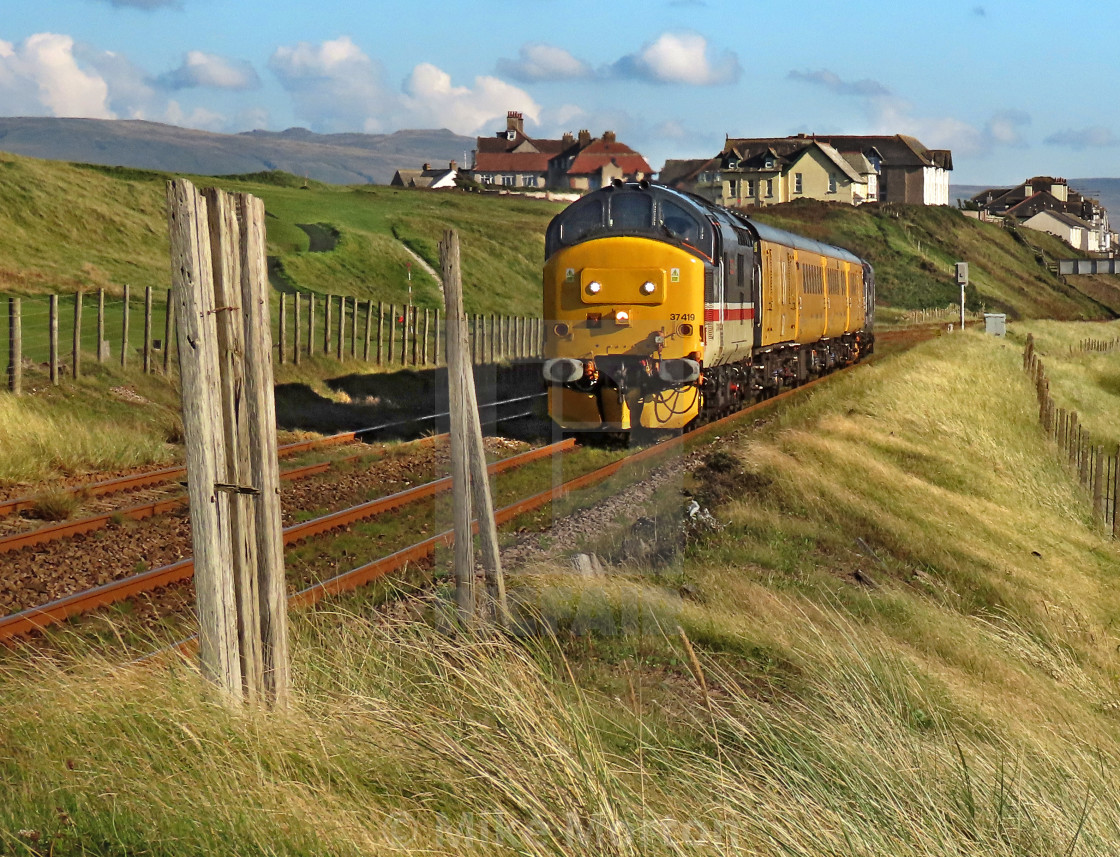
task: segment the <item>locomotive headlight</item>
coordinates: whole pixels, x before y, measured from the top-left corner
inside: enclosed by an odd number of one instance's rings
[[[593,295],[597,294],[601,291],[602,287],[601,283],[597,281],[591,281],[587,286],[587,292]]]
[[[647,281],[641,285],[640,290],[643,295],[651,295],[655,292],[656,287],[654,283],[650,281]]]
[[[615,314],[615,321],[617,325],[629,325],[630,321],[630,317],[628,312],[624,310],[618,310]]]

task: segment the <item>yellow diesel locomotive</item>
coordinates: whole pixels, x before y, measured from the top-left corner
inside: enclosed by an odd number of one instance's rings
[[[547,231],[544,277],[545,363],[551,419],[564,430],[629,431],[634,428],[679,429],[718,417],[861,358],[873,349],[874,281],[871,266],[848,251],[765,225],[692,195],[647,182],[615,183],[573,203],[551,221]]]

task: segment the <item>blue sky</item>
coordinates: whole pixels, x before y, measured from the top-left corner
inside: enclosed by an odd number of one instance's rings
[[[881,0],[806,0],[798,4],[704,0],[479,0],[475,3],[243,0],[0,0],[0,114],[138,118],[224,132],[304,126],[322,132],[446,128],[467,136],[488,135],[503,127],[506,110],[521,110],[530,135],[552,137],[587,127],[595,135],[611,129],[659,168],[665,159],[716,155],[726,136],[781,136],[794,133],[913,134],[929,147],[953,149],[955,184],[1005,184],[1039,174],[1073,177],[1120,176],[1120,121],[1109,106],[1120,78],[1114,35],[1120,31],[1120,3],[1025,0],[948,0],[923,4]]]

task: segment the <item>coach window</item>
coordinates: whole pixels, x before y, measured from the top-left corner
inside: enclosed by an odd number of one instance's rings
[[[648,231],[653,225],[653,200],[647,193],[627,193],[623,192],[613,196],[610,201],[610,224],[614,229],[630,231]]]

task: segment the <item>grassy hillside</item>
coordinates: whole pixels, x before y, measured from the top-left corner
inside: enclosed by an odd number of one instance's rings
[[[373,186],[348,187],[325,185],[278,173],[220,179],[194,176],[196,184],[255,194],[266,202],[269,252],[278,261],[278,285],[401,303],[408,295],[407,263],[412,263],[413,300],[421,306],[440,306],[438,284],[407,254],[406,245],[438,270],[438,242],[446,228],[458,229],[461,238],[465,301],[468,312],[534,315],[538,314],[544,226],[562,206],[541,201],[482,195],[437,194]],[[41,161],[0,153],[0,294],[35,295],[105,288],[115,296],[127,282],[137,291],[148,284],[164,290],[168,283],[168,244],[164,197],[166,175],[139,170]],[[300,225],[320,225],[339,234],[339,245],[331,252],[309,252],[309,237]]]
[[[447,591],[384,615],[362,598],[294,617],[295,704],[283,714],[230,711],[186,668],[113,667],[126,652],[29,665],[9,654],[0,670],[0,839],[6,852],[30,854],[318,854],[419,853],[487,855],[891,855],[895,857],[1114,855],[1120,842],[1118,596],[1120,550],[1089,520],[1087,503],[1041,433],[1018,344],[970,333],[932,340],[898,359],[875,363],[820,387],[799,406],[745,435],[729,435],[689,489],[721,522],[718,532],[691,530],[675,551],[621,552],[634,523],[632,509],[603,549],[621,559],[604,578],[573,577],[560,566],[540,566],[510,582],[513,595],[546,623],[526,623],[519,638],[454,639],[437,629],[435,606]],[[666,489],[663,509],[643,509],[660,526],[680,517],[683,498]]]
[[[1007,313],[1010,318],[1045,318],[1068,319],[1111,317],[1111,313],[1050,273],[1044,261],[1080,255],[1051,235],[1027,230],[1013,232],[965,217],[960,211],[947,207],[868,205],[857,208],[841,205],[806,201],[751,212],[762,221],[843,247],[870,261],[875,268],[879,303],[901,308],[936,307],[959,303],[959,289],[954,280],[954,264],[959,261],[969,262],[970,287],[966,295],[967,309]]]
[[[445,228],[458,229],[462,243],[465,296],[468,312],[537,314],[545,225],[562,205],[516,197],[430,192],[365,185],[353,187],[325,185],[277,172],[220,178],[195,177],[196,183],[252,193],[264,199],[268,213],[268,234],[275,286],[401,302],[407,299],[410,262],[413,302],[432,307],[439,305],[438,284],[408,252],[410,248],[433,268],[438,268],[437,245]],[[1007,312],[1012,318],[1100,318],[1110,314],[1100,305],[1048,272],[1042,261],[1074,254],[1051,236],[1022,230],[1016,233],[968,219],[955,209],[894,206],[849,207],[807,202],[757,211],[759,219],[851,249],[876,265],[881,303],[900,308],[942,307],[959,300],[952,273],[955,261],[970,262],[969,309]],[[122,285],[166,287],[168,276],[163,174],[131,169],[73,165],[0,155],[0,294],[42,294],[104,287],[116,294]],[[1108,283],[1094,282],[1085,288],[1104,303],[1120,309],[1120,294]],[[325,252],[312,251],[307,229],[336,236],[337,243]]]

